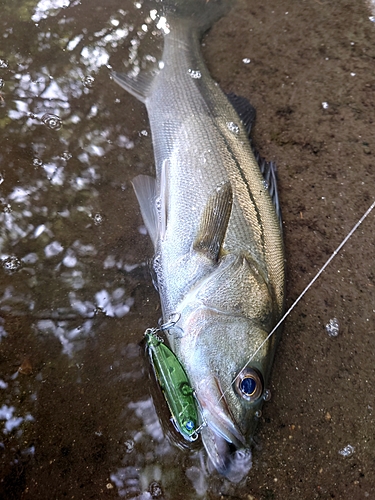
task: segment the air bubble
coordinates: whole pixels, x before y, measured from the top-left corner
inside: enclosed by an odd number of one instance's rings
[[[51,113],[47,113],[42,116],[41,121],[52,130],[59,130],[62,126],[62,121],[58,116]]]
[[[355,449],[352,445],[348,444],[348,445],[343,448],[344,449],[339,450],[339,454],[343,456],[344,457],[350,457],[354,454],[355,450]]]
[[[20,269],[22,264],[20,260],[15,256],[10,256],[2,260],[2,265],[5,271],[9,273],[9,274],[13,274],[14,273]]]
[[[326,102],[322,102],[322,105],[323,109],[328,109],[329,108],[329,104]]]
[[[3,69],[7,69],[9,65],[7,61],[3,59],[0,58],[0,68]]]
[[[0,78],[0,91],[4,86],[4,80]]]
[[[271,397],[271,391],[268,389],[266,389],[263,394],[263,400],[266,401],[270,401]]]
[[[42,160],[38,158],[34,158],[33,160],[33,164],[35,167],[39,167],[43,165],[43,164]]]
[[[70,160],[72,158],[72,154],[68,152],[64,152],[61,156],[61,160],[62,159],[66,161]]]
[[[232,122],[227,122],[227,128],[233,133],[237,135],[238,133],[239,135],[240,129],[239,127],[236,123]]]
[[[330,337],[337,337],[339,333],[339,324],[337,318],[332,318],[334,319],[330,319],[328,324],[325,325],[325,328],[327,332]]]
[[[153,499],[155,498],[159,498],[163,496],[163,491],[159,483],[155,481],[154,481],[150,483],[149,487],[149,491]]]
[[[251,62],[250,58],[245,58],[241,61],[245,64],[249,64]]]
[[[162,203],[161,198],[159,197],[157,197],[155,201],[155,205],[158,213],[161,213]]]
[[[256,419],[260,419],[262,415],[262,411],[261,410],[257,410],[254,415]]]
[[[0,172],[0,183],[1,185],[4,181],[4,177]]]
[[[125,445],[126,453],[131,453],[134,449],[134,447],[135,445],[133,440],[128,440],[123,444]]]
[[[100,214],[98,213],[94,215],[93,218],[95,225],[100,225],[103,221],[103,216]]]
[[[83,85],[87,88],[92,88],[93,85],[95,80],[94,77],[90,76],[86,76],[83,80]]]
[[[10,204],[8,204],[4,206],[3,211],[5,213],[10,213],[8,214],[12,213],[12,209]]]
[[[195,70],[189,69],[188,72],[190,76],[194,79],[200,79],[201,77],[202,76],[200,71],[199,70]]]

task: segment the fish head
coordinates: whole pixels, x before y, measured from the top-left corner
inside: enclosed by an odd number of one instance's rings
[[[205,322],[199,321],[194,325],[195,334],[181,342],[191,343],[181,350],[190,356],[184,356],[184,365],[195,393],[202,415],[203,426],[201,430],[201,436],[211,464],[219,473],[233,482],[239,482],[246,476],[252,465],[250,449],[257,424],[259,420],[261,407],[268,394],[265,387],[272,360],[274,347],[272,342],[261,345],[268,334],[262,328],[241,317],[224,317],[211,312],[205,317]],[[208,321],[207,316],[212,316],[212,321]]]

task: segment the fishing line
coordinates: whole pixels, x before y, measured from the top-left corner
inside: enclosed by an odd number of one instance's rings
[[[286,312],[271,331],[266,338],[249,358],[246,363],[227,388],[222,394],[218,401],[220,402],[223,398],[226,393],[241,374],[250,362],[271,337],[295,307],[310,288],[320,276],[327,267],[358,228],[366,218],[371,212],[375,206],[375,200],[371,205],[358,221],[332,254],[328,259],[321,269],[319,270],[315,276],[305,288],[295,301]]]

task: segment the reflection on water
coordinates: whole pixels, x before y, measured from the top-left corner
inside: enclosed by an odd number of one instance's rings
[[[0,497],[10,499],[92,498],[163,499],[273,498],[282,470],[298,498],[330,498],[337,477],[353,473],[362,485],[367,463],[373,463],[372,438],[372,402],[364,404],[366,414],[360,425],[346,424],[367,434],[356,440],[351,435],[340,444],[336,443],[346,414],[340,406],[337,387],[341,378],[344,388],[340,397],[345,401],[360,394],[361,377],[348,392],[351,359],[339,363],[338,373],[324,378],[325,390],[303,383],[303,396],[295,388],[297,378],[283,379],[279,406],[267,431],[274,430],[272,442],[265,440],[247,484],[234,488],[223,479],[207,474],[204,453],[198,448],[181,450],[170,444],[156,414],[157,390],[148,376],[148,364],[140,344],[145,328],[156,324],[160,315],[158,296],[151,286],[147,262],[153,252],[129,181],[139,173],[153,173],[153,155],[145,108],[110,81],[110,65],[119,70],[125,62],[126,69],[136,74],[158,63],[161,38],[154,24],[155,16],[140,3],[127,0],[33,0],[20,2],[2,0],[0,63],[0,446]],[[276,56],[268,68],[248,47],[237,57],[255,74],[262,67],[260,81],[272,77],[279,63]],[[320,440],[317,425],[303,419],[309,413],[311,392],[318,406],[313,408],[320,417],[326,392],[333,403],[323,420],[323,426],[333,425]],[[309,490],[296,469],[301,446],[293,446],[297,433],[302,433],[303,469],[310,469]],[[340,451],[349,442],[354,444],[351,458],[364,462],[350,462],[343,475]],[[296,90],[292,90],[291,106],[275,114],[277,120],[290,120]],[[275,144],[290,147],[281,132],[271,132]],[[319,38],[316,52],[322,51],[324,61],[334,60]],[[312,364],[300,340],[292,347]],[[244,34],[257,27],[252,17],[252,28],[236,19]],[[307,77],[294,88],[312,88],[311,77]],[[347,332],[340,316],[340,342]],[[290,169],[287,163],[282,181],[286,186]],[[257,484],[258,497],[250,495],[250,485]],[[259,10],[255,22],[263,24],[264,12]],[[329,8],[316,1],[309,6],[318,9]],[[298,183],[299,167],[289,175]],[[286,411],[296,419],[290,422],[282,414]],[[303,156],[310,154],[303,137]],[[296,7],[289,2],[282,15]],[[276,54],[276,38],[269,40]],[[287,24],[281,33],[294,32]],[[365,497],[372,485],[363,486]],[[292,451],[280,458],[288,445]],[[369,368],[365,383],[372,379]],[[295,359],[285,363],[294,368]],[[372,89],[372,80],[363,87]],[[339,352],[349,352],[346,344]],[[336,438],[335,446],[326,443]],[[304,377],[312,371],[305,368]]]
[[[152,165],[148,132],[123,119],[132,112],[124,103],[116,116],[120,101],[109,77],[108,60],[130,36],[128,64],[136,68],[141,62],[137,49],[151,19],[138,23],[137,17],[145,17],[133,3],[99,2],[85,2],[41,0],[19,6],[10,1],[4,3],[2,19],[1,90],[0,126],[2,130],[0,157],[0,249],[1,275],[0,298],[1,376],[0,425],[1,469],[0,496],[5,498],[100,497],[105,494],[129,498],[161,498],[163,494],[161,483],[164,466],[158,461],[167,455],[166,466],[172,469],[173,452],[161,429],[149,392],[140,343],[145,326],[158,318],[156,295],[150,287],[146,260],[150,255],[150,247],[128,182],[138,170]]]
[[[2,16],[4,43],[0,70],[2,98],[0,113],[2,144],[0,155],[0,315],[0,392],[0,446],[2,450],[0,496],[8,498],[79,498],[101,498],[106,495],[127,498],[178,498],[183,483],[189,485],[184,498],[205,494],[198,452],[185,451],[187,466],[182,467],[183,452],[173,447],[165,437],[150,396],[151,386],[140,343],[143,331],[159,317],[157,296],[150,284],[147,260],[151,255],[151,247],[129,182],[138,172],[152,169],[152,153],[147,122],[133,111],[134,102],[124,97],[109,79],[109,57],[135,71],[156,61],[160,36],[151,32],[153,20],[142,12],[139,4],[111,2],[86,2],[52,1],[29,2],[19,8],[9,0],[5,5],[6,16]],[[144,38],[144,53],[138,51]]]

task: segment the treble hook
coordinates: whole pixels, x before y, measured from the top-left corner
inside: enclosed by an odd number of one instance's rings
[[[169,319],[166,323],[162,324],[162,318],[159,319],[159,329],[162,331],[168,330],[174,327],[179,320],[181,316],[181,314],[179,313],[172,313],[171,315],[170,313]]]

